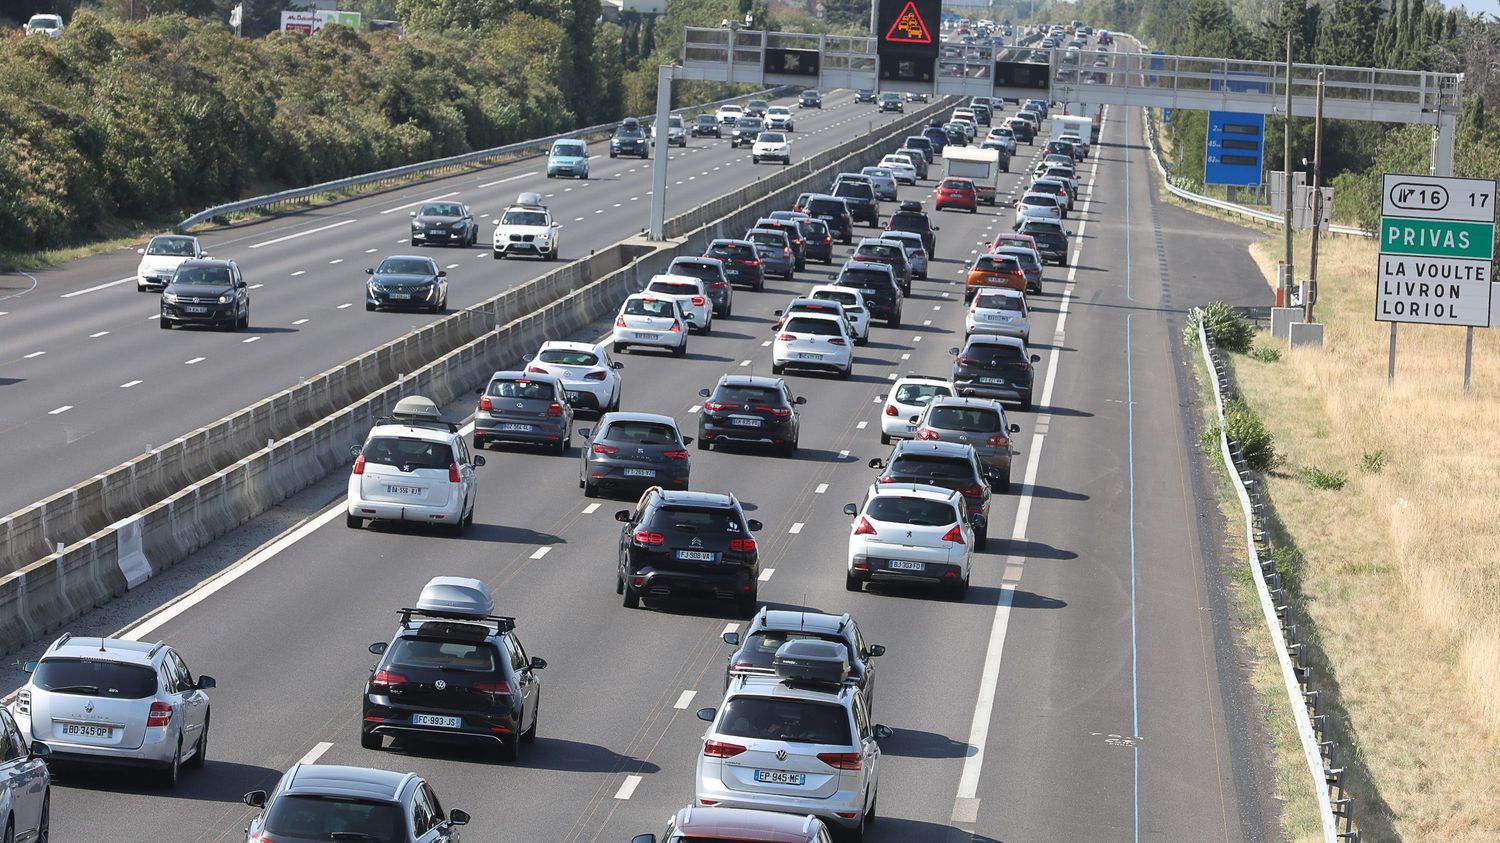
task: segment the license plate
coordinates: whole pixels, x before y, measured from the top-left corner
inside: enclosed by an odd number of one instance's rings
[[[411,295],[406,293],[392,293],[389,298],[400,300],[409,300],[411,297]]]
[[[796,354],[798,359],[811,360],[818,360],[822,359],[823,355],[815,353],[808,353],[805,352]]]
[[[632,334],[632,339],[639,340],[653,340],[657,338],[657,334],[636,332]]]
[[[765,783],[786,784],[800,786],[805,783],[805,774],[791,772],[768,770],[755,770],[755,781]]]
[[[446,728],[458,728],[461,724],[461,718],[457,717],[441,716],[421,714],[413,714],[412,721],[414,725],[419,725]]]
[[[1012,317],[1004,314],[987,314],[985,318],[989,321],[1003,321],[1007,322],[1011,321]]]
[[[428,232],[428,236],[444,237],[448,236],[448,233],[444,231],[433,230]]]
[[[571,403],[576,402],[581,399],[582,393],[574,391],[567,391],[566,394],[567,400]]]
[[[920,572],[925,570],[925,563],[902,560],[889,560],[888,567],[893,570],[902,570],[907,571]]]
[[[651,469],[631,468],[627,468],[623,470],[624,476],[631,477],[643,477],[648,478],[655,477],[656,471]]]
[[[99,738],[112,738],[114,731],[113,727],[87,724],[71,723],[63,723],[62,728],[63,735],[69,735]]]
[[[685,550],[680,550],[675,553],[678,559],[690,561],[702,561],[711,562],[716,560],[716,555],[714,552]]]
[[[752,427],[761,427],[763,423],[761,419],[755,418],[750,418],[736,417],[730,419],[730,423],[737,426]]]
[[[914,434],[916,430],[916,425],[912,424],[908,424],[906,427],[909,434]]]
[[[204,307],[186,307],[185,310],[187,313],[198,314],[205,314],[208,312],[208,308]]]
[[[400,485],[387,485],[387,493],[395,495],[420,495],[423,491],[421,487],[406,486]]]
[[[533,426],[529,424],[511,423],[503,423],[499,426],[502,431],[519,432],[530,432],[534,430]]]
[[[979,380],[982,384],[995,385],[1003,385],[1006,383],[1004,379],[1000,378],[981,377]]]

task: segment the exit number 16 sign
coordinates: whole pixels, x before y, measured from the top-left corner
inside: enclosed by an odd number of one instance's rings
[[[1495,220],[1496,194],[1496,182],[1491,180],[1420,176],[1404,174],[1384,174],[1382,217],[1390,217],[1472,222],[1493,224]]]

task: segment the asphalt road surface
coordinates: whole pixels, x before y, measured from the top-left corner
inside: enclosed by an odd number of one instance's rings
[[[886,645],[874,717],[896,731],[883,745],[876,841],[1245,841],[1277,839],[1269,785],[1224,611],[1213,506],[1198,477],[1189,382],[1179,332],[1188,305],[1212,300],[1247,301],[1261,291],[1240,230],[1157,203],[1135,113],[1116,109],[1083,172],[1083,211],[1072,216],[1074,266],[1048,269],[1043,294],[1034,297],[1032,350],[1041,355],[1036,411],[1010,414],[1021,427],[1015,491],[994,501],[988,553],[977,555],[968,600],[955,604],[924,590],[877,586],[853,595],[842,584],[849,519],[840,508],[860,498],[875,474],[864,463],[889,451],[879,444],[879,396],[898,373],[946,373],[962,336],[964,262],[1012,221],[1010,210],[938,214],[940,260],[906,303],[903,328],[876,327],[849,380],[791,375],[793,391],[806,396],[800,453],[793,460],[752,452],[692,451],[694,489],[733,491],[762,522],[763,603],[855,614],[870,641]],[[519,449],[487,454],[475,527],[460,540],[413,529],[344,527],[339,479],[326,485],[332,505],[304,525],[128,634],[174,644],[193,670],[216,676],[210,760],[169,793],[127,775],[63,773],[52,800],[55,840],[237,841],[253,812],[238,802],[244,791],[268,787],[298,759],[416,771],[430,778],[445,805],[474,813],[465,840],[618,841],[661,829],[668,814],[690,802],[702,727],[692,710],[719,703],[728,648],[719,634],[744,622],[712,604],[626,610],[613,590],[618,501],[587,501],[577,487],[578,442],[565,459]],[[438,573],[485,578],[531,654],[545,657],[539,738],[513,765],[472,750],[359,748],[359,703],[374,641],[387,641],[401,607]],[[814,267],[759,294],[737,291],[736,315],[695,340],[686,360],[646,351],[625,356],[626,408],[670,413],[693,435],[698,390],[725,372],[768,374],[773,309],[832,272]],[[259,275],[281,285],[296,262],[290,255]],[[1039,147],[1025,147],[1004,187],[1013,187]],[[930,180],[901,195],[931,198]]]

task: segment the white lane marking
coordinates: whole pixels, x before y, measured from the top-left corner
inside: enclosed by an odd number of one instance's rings
[[[534,551],[529,557],[529,559],[536,560],[541,559],[549,553],[551,548],[548,546],[543,546]]]
[[[206,359],[207,358],[199,356],[185,361],[185,365],[194,365]]]
[[[642,780],[642,776],[638,775],[628,775],[613,797],[618,800],[629,800]]]
[[[380,211],[379,213],[383,215],[430,202],[458,195],[460,191],[453,191],[442,195],[415,201]]]
[[[329,749],[333,746],[333,742],[319,742],[302,757],[299,763],[306,765],[314,764]]]
[[[46,354],[48,352],[42,351],[38,351],[23,355],[23,359],[32,359]]]
[[[259,336],[253,336],[242,340],[242,344],[247,344],[257,342],[262,338]]]
[[[739,624],[735,623],[727,623],[722,633],[736,632],[739,628]]]
[[[895,381],[898,377],[897,373],[893,372],[888,374],[888,380]]]
[[[770,340],[766,340],[761,343],[762,348],[763,347],[767,347],[771,345],[772,341]]]
[[[304,324],[310,320],[304,318],[295,321],[291,324],[295,326],[298,325]]]
[[[696,690],[684,690],[674,704],[674,709],[681,710],[685,710],[696,695]]]
[[[104,283],[91,287],[61,295],[60,298],[66,299],[78,296],[92,292],[109,288],[134,280],[136,276],[132,276],[114,281]]]
[[[739,366],[744,367],[750,366],[752,362],[749,358],[740,362]]]
[[[910,357],[910,353],[903,353],[900,359],[903,360],[908,360]]]
[[[73,405],[64,405],[48,412],[48,415],[57,415],[65,412],[73,408]]]
[[[578,217],[574,219],[574,222],[580,222],[584,220],[584,217]]]
[[[868,425],[868,421],[861,421],[856,424],[856,429],[861,430],[866,429]]]
[[[829,488],[829,484],[825,483],[820,483],[815,489],[815,494],[822,494],[826,493],[827,489]]]
[[[804,522],[795,522],[789,530],[789,534],[795,535],[800,533],[805,525]]]
[[[305,274],[306,270],[299,270],[291,273],[291,277],[298,277]]]
[[[480,189],[494,186],[500,184],[509,182],[523,178],[537,175],[539,171],[532,171],[477,185]]]
[[[850,451],[846,449],[839,451],[839,459],[846,459],[850,456]]]
[[[373,253],[377,251],[375,248],[365,249],[364,253],[367,254]]]
[[[119,385],[119,388],[130,388],[141,383],[141,380],[132,380],[125,383]]]
[[[701,409],[701,405],[694,404],[696,405],[691,406],[687,411],[688,414],[694,414],[698,413]]]
[[[347,219],[316,228],[280,237],[250,245],[249,249],[256,249],[328,230],[356,222],[356,219]]]
[[[338,306],[337,309],[345,309],[351,307],[353,303],[343,303]]]
[[[597,503],[592,503],[587,506],[582,510],[582,514],[591,514],[596,511],[600,508],[600,504],[596,502]]]
[[[101,331],[93,334],[89,335],[89,338],[98,338],[106,335],[110,333],[109,331]]]
[[[453,263],[445,266],[446,269],[453,269],[458,267],[460,265],[457,263]]]
[[[936,311],[941,310],[941,305],[934,305],[932,310]]]
[[[758,578],[759,582],[765,582],[770,580],[774,573],[775,568],[767,568],[762,571]]]
[[[264,283],[259,283],[254,285],[251,285],[247,288],[252,290],[257,289],[264,287]]]
[[[596,214],[600,214],[604,213],[604,209],[600,208],[602,209],[597,209],[593,212]]]
[[[148,316],[148,320],[149,319],[155,320],[160,318],[160,313],[158,312],[152,314]]]
[[[334,259],[329,261],[330,265],[335,265],[343,262],[344,259],[340,258],[341,259]]]

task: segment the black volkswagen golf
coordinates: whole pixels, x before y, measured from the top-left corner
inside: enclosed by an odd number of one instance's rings
[[[673,418],[663,415],[635,412],[612,412],[604,415],[594,430],[583,428],[579,433],[588,440],[582,450],[579,484],[588,498],[598,497],[602,490],[637,492],[642,489],[659,485],[682,490],[688,489],[691,467],[687,446],[693,441],[691,437],[682,437]]]
[[[800,434],[800,413],[797,407],[805,403],[805,397],[793,397],[783,378],[773,377],[724,375],[713,390],[701,389],[698,394],[706,399],[699,414],[698,449],[707,450],[715,444],[727,443],[771,445],[789,457],[797,451]]]
[[[635,508],[617,511],[614,518],[623,524],[620,535],[616,587],[625,607],[636,608],[643,598],[698,596],[734,601],[741,614],[751,616],[757,608],[759,567],[757,543],[751,533],[761,530],[761,522],[746,519],[742,506],[734,496],[700,492],[671,492],[656,488],[648,489]]]

